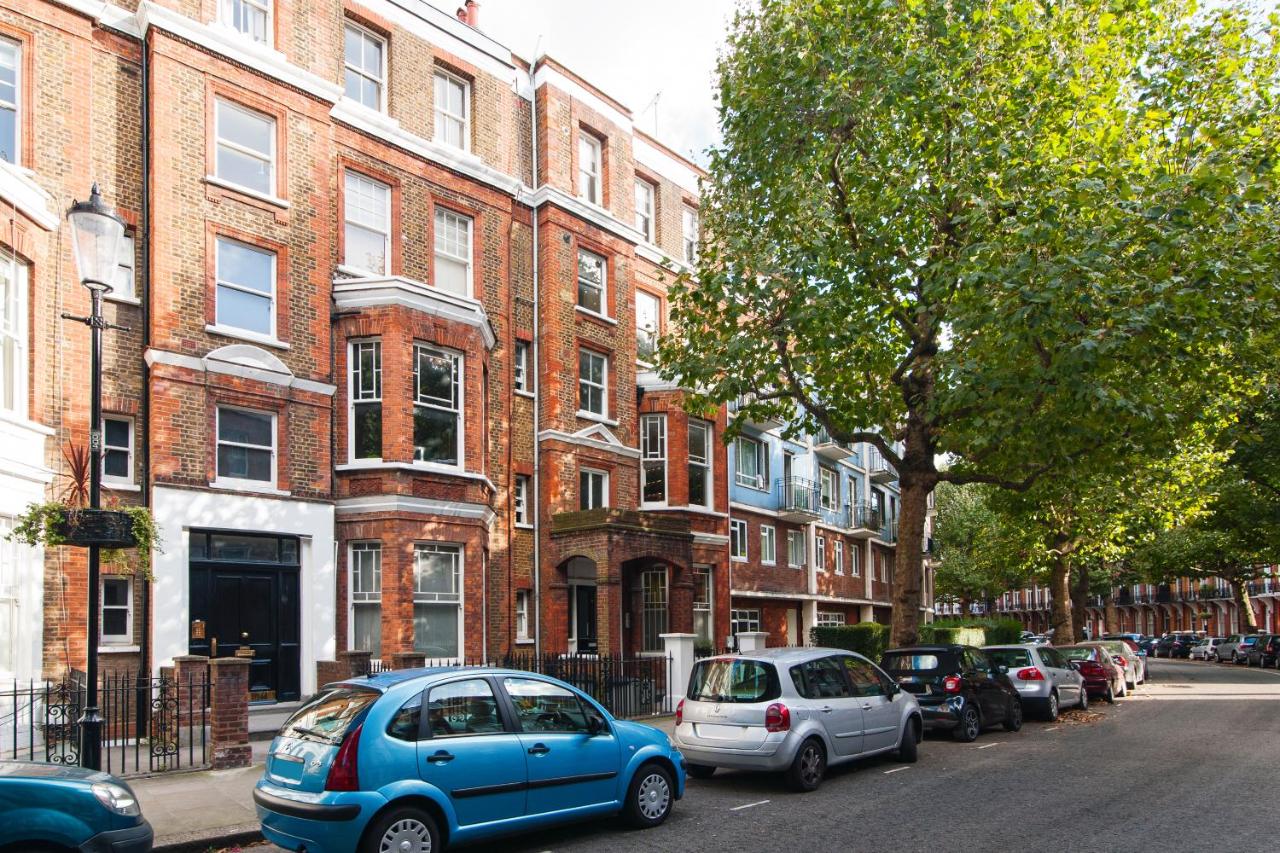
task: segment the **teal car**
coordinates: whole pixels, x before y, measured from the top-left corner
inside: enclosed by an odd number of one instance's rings
[[[0,761],[0,851],[39,851],[45,852],[80,851],[87,853],[147,853],[153,845],[153,829],[143,817],[136,796],[126,783],[106,773],[55,764],[12,761]]]
[[[263,776],[253,796],[265,838],[282,848],[317,853],[394,850],[400,853],[436,853],[449,845],[542,828],[553,824],[621,813],[636,827],[652,827],[664,822],[685,788],[684,759],[665,734],[649,726],[616,719],[591,698],[570,685],[543,675],[505,669],[446,667],[389,672],[327,685],[288,720],[271,744]]]

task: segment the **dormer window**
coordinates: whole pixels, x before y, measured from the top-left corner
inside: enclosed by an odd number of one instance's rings
[[[271,24],[272,4],[271,0],[220,0],[220,19],[221,23],[242,34],[248,36],[253,42],[270,45],[272,41],[271,34]]]

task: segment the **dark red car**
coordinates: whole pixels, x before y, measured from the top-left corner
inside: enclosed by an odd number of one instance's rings
[[[1092,697],[1096,696],[1104,699],[1109,703],[1114,703],[1116,695],[1123,691],[1125,676],[1124,669],[1116,665],[1108,651],[1101,646],[1084,643],[1070,646],[1056,646],[1059,652],[1069,660],[1074,668],[1084,677],[1086,691]]]

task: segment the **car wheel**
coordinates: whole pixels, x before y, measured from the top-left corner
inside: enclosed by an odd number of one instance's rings
[[[687,774],[693,778],[702,780],[709,779],[713,776],[716,771],[716,766],[696,764],[688,764],[686,770]]]
[[[1120,689],[1118,693],[1118,698],[1123,698],[1127,696],[1128,692],[1127,682],[1122,679]]]
[[[897,760],[906,763],[916,763],[918,759],[918,746],[920,738],[919,722],[912,716],[904,727],[900,742],[897,751]]]
[[[1051,692],[1047,702],[1046,717],[1047,721],[1054,722],[1058,720],[1059,716],[1059,700],[1056,692]]]
[[[1014,697],[1010,702],[1009,706],[1006,710],[1005,717],[1003,725],[1006,731],[1012,732],[1016,732],[1021,729],[1023,721],[1023,714],[1021,701]]]
[[[788,785],[797,792],[809,792],[818,788],[825,774],[826,760],[824,747],[817,738],[810,738],[802,743],[786,775]]]
[[[628,791],[625,810],[626,819],[633,827],[646,828],[654,827],[664,822],[670,813],[673,801],[673,788],[671,773],[658,763],[650,763],[642,766],[634,775]]]
[[[1106,693],[1104,697],[1105,701],[1109,704],[1114,704],[1116,698],[1112,685],[1108,682]]]
[[[392,808],[371,824],[365,834],[360,849],[362,853],[383,853],[387,850],[408,853],[433,853],[440,850],[439,832],[434,819],[425,811],[412,807]]]
[[[1088,691],[1083,684],[1080,688],[1080,699],[1078,704],[1078,708],[1083,711],[1087,711],[1089,706],[1089,698]]]
[[[977,710],[970,706],[966,706],[961,715],[960,721],[952,732],[954,739],[960,742],[968,743],[976,740],[981,730],[981,721]]]

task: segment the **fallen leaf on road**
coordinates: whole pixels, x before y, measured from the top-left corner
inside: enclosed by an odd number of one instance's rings
[[[1095,723],[1103,719],[1105,715],[1097,712],[1078,710],[1080,709],[1073,709],[1060,712],[1058,723],[1070,725],[1085,725]]]

